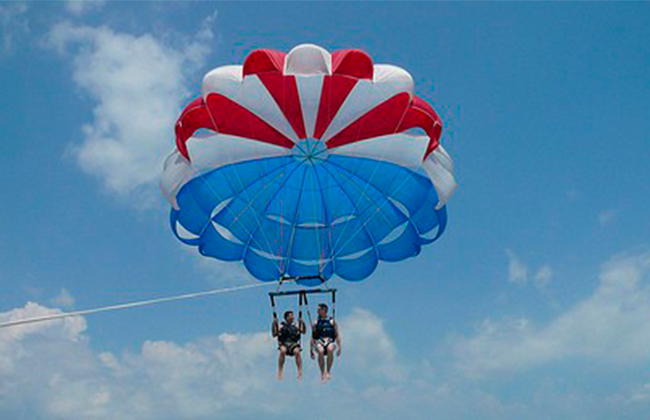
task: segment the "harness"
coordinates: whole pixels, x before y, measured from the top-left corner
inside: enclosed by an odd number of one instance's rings
[[[323,338],[326,338],[334,340],[336,337],[336,330],[334,326],[332,318],[319,318],[314,327],[313,336],[316,340]]]
[[[300,331],[298,327],[297,327],[295,323],[290,324],[284,321],[282,321],[278,337],[278,341],[282,343],[295,343],[299,342],[300,338]]]
[[[334,325],[334,321],[336,314],[336,289],[332,288],[319,289],[279,291],[284,282],[293,281],[298,282],[319,279],[323,284],[326,280],[320,275],[316,276],[282,277],[279,282],[277,291],[269,293],[270,301],[273,313],[273,319],[277,322],[278,318],[276,308],[276,298],[281,297],[298,295],[299,313],[299,325],[288,325],[283,321],[277,335],[279,343],[299,344],[302,337],[299,326],[302,319],[302,309],[304,304],[309,322],[309,324],[312,328],[312,337],[316,340],[322,338],[334,341],[337,337],[337,333]],[[307,296],[310,294],[327,294],[331,295],[331,304],[332,318],[317,319],[317,323],[313,323]]]

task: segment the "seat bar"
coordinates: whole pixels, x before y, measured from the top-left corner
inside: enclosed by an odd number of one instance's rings
[[[284,276],[279,279],[279,281],[281,284],[285,282],[295,282],[303,280],[307,280],[318,279],[322,282],[320,283],[325,283],[326,279],[321,275],[312,275],[310,276]]]
[[[325,289],[320,289],[298,290],[286,291],[274,292],[270,292],[269,295],[272,298],[280,296],[300,295],[307,294],[316,294],[335,293],[337,289],[330,288]]]

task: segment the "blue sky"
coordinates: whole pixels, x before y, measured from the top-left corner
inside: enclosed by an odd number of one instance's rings
[[[15,419],[85,419],[284,418],[296,409],[286,396],[299,399],[297,409],[315,409],[331,418],[541,419],[550,416],[567,419],[637,419],[650,415],[650,276],[648,182],[650,175],[650,10],[647,3],[453,3],[95,2],[3,2],[0,6],[0,124],[3,140],[0,144],[0,318],[5,319],[57,310],[72,310],[249,282],[241,267],[202,260],[175,240],[167,224],[168,209],[156,185],[162,161],[173,145],[173,122],[182,106],[200,91],[201,77],[213,67],[240,62],[254,47],[287,50],[306,41],[331,49],[362,48],[376,61],[401,65],[413,75],[418,93],[432,103],[444,121],[443,143],[454,159],[459,188],[449,204],[450,223],[444,236],[415,259],[381,266],[372,277],[358,284],[333,281],[340,290],[339,311],[347,345],[333,382],[320,386],[313,364],[303,385],[273,381],[274,346],[265,332],[271,317],[265,293],[260,290],[0,332],[0,416]]]

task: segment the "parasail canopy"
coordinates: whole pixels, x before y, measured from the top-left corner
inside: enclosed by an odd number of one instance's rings
[[[408,71],[392,65],[376,64],[361,50],[341,50],[331,53],[318,46],[306,44],[295,47],[288,53],[266,49],[252,51],[242,65],[224,66],[210,71],[203,80],[202,95],[187,105],[176,123],[176,148],[166,160],[162,177],[162,190],[172,206],[170,218],[172,230],[182,242],[198,247],[200,254],[226,261],[243,261],[248,271],[259,280],[273,281],[283,277],[340,277],[347,280],[363,280],[373,272],[380,261],[400,261],[419,254],[422,246],[437,240],[446,228],[446,204],[455,189],[452,161],[440,143],[442,122],[431,106],[414,94],[414,82]],[[320,280],[306,279],[302,282],[309,285]]]

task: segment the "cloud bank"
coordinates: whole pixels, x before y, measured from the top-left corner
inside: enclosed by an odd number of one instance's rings
[[[401,367],[397,359],[396,350],[380,319],[367,310],[357,309],[340,321],[346,334],[344,352],[349,355],[337,368],[331,387],[319,383],[315,364],[310,361],[304,383],[300,385],[291,379],[281,384],[275,380],[276,349],[267,332],[241,333],[224,333],[183,344],[167,341],[145,341],[139,351],[116,354],[93,349],[84,317],[78,317],[0,330],[0,414],[3,418],[94,419],[144,420],[151,419],[274,418],[284,418],[297,408],[287,398],[287,393],[300,393],[304,399],[297,404],[302,409],[315,408],[330,413],[358,412],[356,394],[365,390],[355,385],[355,377],[369,375],[384,382],[399,384]],[[61,311],[29,302],[25,307],[0,314],[0,322]],[[322,396],[332,392],[337,400],[349,407],[333,406]],[[374,386],[368,393],[367,399],[374,400],[382,388]],[[294,367],[289,363],[287,377],[291,378]]]
[[[598,285],[592,295],[578,303],[545,325],[537,325],[529,319],[497,321],[485,320],[474,336],[459,341],[455,348],[457,363],[465,372],[474,375],[484,375],[496,371],[519,371],[563,361],[581,359],[626,365],[650,361],[647,343],[650,343],[650,253],[617,257],[605,264],[601,271]]]
[[[72,152],[83,171],[99,179],[108,190],[120,196],[135,196],[141,202],[143,193],[152,197],[159,194],[157,187],[163,159],[174,144],[174,124],[182,105],[188,98],[187,79],[204,65],[211,51],[212,29],[216,14],[207,18],[193,37],[185,39],[180,35],[173,37],[174,43],[148,34],[138,36],[117,32],[107,27],[76,26],[68,22],[56,24],[48,34],[48,45],[72,61],[74,83],[93,100],[93,119],[82,126],[83,140],[72,147]]]
[[[562,391],[563,369],[569,364],[588,379],[601,364],[631,369],[650,365],[647,344],[650,340],[650,252],[617,257],[603,265],[594,292],[541,326],[528,319],[485,321],[475,333],[466,337],[447,338],[447,352],[434,348],[435,354],[422,360],[406,360],[398,343],[386,329],[383,319],[366,309],[355,308],[340,320],[343,340],[343,358],[335,365],[334,378],[327,386],[319,383],[316,365],[309,358],[304,382],[293,381],[294,365],[289,362],[286,382],[275,381],[276,347],[267,332],[228,332],[183,343],[168,341],[144,341],[139,349],[114,353],[95,348],[85,319],[80,317],[0,330],[0,417],[16,419],[78,419],[163,420],[228,418],[247,419],[283,419],[296,413],[318,413],[325,418],[387,420],[396,418],[421,419],[433,412],[441,419],[543,419],[546,414],[569,419],[641,418],[650,396],[647,378],[635,379],[613,372],[600,371],[619,383],[614,394],[598,395],[580,387]],[[26,306],[0,314],[0,322],[30,316],[56,313],[60,310],[29,302]],[[529,390],[519,390],[527,373],[534,369],[545,369]]]

